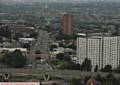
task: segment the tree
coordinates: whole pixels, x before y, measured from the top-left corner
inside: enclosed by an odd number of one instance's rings
[[[38,37],[38,33],[34,32],[32,33],[30,33],[30,37],[37,38]]]
[[[87,58],[85,58],[84,62],[82,64],[82,70],[85,71],[91,71],[92,69],[92,67],[91,60],[90,60]]]
[[[58,64],[58,68],[61,69],[71,69],[72,67],[70,62],[66,61],[60,61]]]
[[[115,36],[119,36],[119,26],[117,25],[115,25],[115,30],[112,35]]]
[[[56,55],[56,59],[61,60],[63,60],[64,54],[65,53],[60,53]]]
[[[62,60],[67,61],[71,62],[72,60],[71,61],[71,56],[68,54],[66,52],[64,58],[63,56],[64,59]]]
[[[83,85],[80,80],[80,79],[73,78],[70,82],[70,85]]]
[[[20,40],[18,39],[24,36],[23,35],[22,33],[15,33],[14,39],[16,40]]]
[[[76,45],[74,44],[72,44],[66,47],[76,50]]]
[[[98,65],[96,65],[94,71],[95,72],[99,71],[98,70]]]
[[[53,30],[50,25],[46,25],[45,28],[45,29],[48,33],[52,31],[53,31]]]
[[[54,48],[57,48],[57,45],[50,45],[49,47],[50,51],[53,51]]]
[[[114,85],[113,82],[113,81],[115,78],[113,74],[111,73],[109,73],[106,77],[106,81],[107,85]]]
[[[80,70],[80,66],[81,68],[80,64],[77,64],[70,61],[59,61],[57,64],[58,68],[61,69],[67,69],[76,70]]]
[[[61,61],[71,61],[71,60],[70,56],[66,54],[66,56],[64,53],[60,53],[56,55],[56,58]]]
[[[30,46],[31,48],[30,44],[26,43],[24,45],[23,43],[23,48],[26,48],[30,50]]]
[[[105,72],[112,72],[112,66],[111,65],[107,65],[100,71]]]
[[[2,37],[0,35],[0,43],[4,42],[3,41]]]
[[[120,85],[120,83],[119,79],[115,78],[113,80],[113,85]]]
[[[113,74],[111,73],[109,73],[106,77],[108,80],[113,79],[115,78]]]
[[[41,54],[40,50],[36,50],[35,53],[36,54]]]
[[[76,70],[81,70],[81,65],[79,64],[73,63],[73,68]]]
[[[7,37],[5,38],[10,38],[11,36],[11,30],[7,28],[9,27],[4,27],[3,29],[0,29],[0,36]]]
[[[17,68],[21,68],[25,66],[26,62],[26,60],[25,55],[24,57],[20,50],[15,50],[15,51],[10,53],[6,53],[3,59],[3,62],[6,66],[7,64],[7,67]]]
[[[106,78],[102,77],[99,73],[98,75],[97,73],[96,80],[99,81],[102,85],[103,83],[105,79]]]
[[[59,43],[59,47],[65,47],[65,45],[63,43]]]

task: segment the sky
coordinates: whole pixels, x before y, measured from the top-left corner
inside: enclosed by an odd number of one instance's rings
[[[0,2],[23,2],[27,1],[28,2],[33,1],[31,2],[36,2],[40,1],[45,2],[49,1],[50,2],[89,2],[93,1],[91,2],[98,1],[120,1],[120,0],[0,0]]]

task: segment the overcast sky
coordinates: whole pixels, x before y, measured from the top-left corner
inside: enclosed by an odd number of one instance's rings
[[[120,1],[120,0],[0,0],[2,2],[12,2],[12,1],[16,2],[20,2],[27,1],[27,2],[34,1],[35,2],[40,1],[45,2],[49,1],[49,2],[53,1],[51,2],[55,1],[53,2],[85,2],[98,1]]]

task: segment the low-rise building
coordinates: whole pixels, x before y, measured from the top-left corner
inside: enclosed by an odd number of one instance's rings
[[[54,48],[53,51],[50,52],[51,55],[56,55],[60,53],[64,53],[64,48],[62,47],[57,47],[59,48]]]
[[[19,38],[19,42],[24,43],[30,43],[35,41],[35,39],[33,38]]]
[[[27,53],[27,49],[25,48],[0,48],[0,52],[8,51],[9,52],[14,52],[15,50],[19,50],[24,53]]]

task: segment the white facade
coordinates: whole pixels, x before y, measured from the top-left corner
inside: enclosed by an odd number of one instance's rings
[[[112,65],[113,68],[116,68],[118,66],[119,60],[119,52],[118,48],[120,47],[118,44],[119,44],[117,40],[119,37],[104,37],[103,42],[103,67],[106,65]]]
[[[83,62],[85,58],[89,58],[92,62],[92,66],[95,67],[96,65],[100,66],[100,43],[101,39],[87,38],[78,38],[77,41],[77,51],[78,63],[82,64],[82,62]]]
[[[119,60],[120,46],[120,37],[100,37],[102,38],[98,37],[100,38],[94,37],[95,38],[90,37],[86,38],[78,38],[77,41],[77,56],[78,60],[77,62],[81,64],[83,63],[81,62],[83,62],[85,58],[89,58],[92,62],[93,69],[97,64],[99,68],[104,68],[106,64],[107,65],[111,65],[114,69],[115,68],[118,66],[119,62],[120,58]]]

